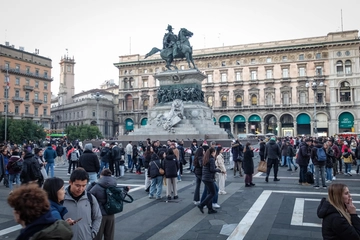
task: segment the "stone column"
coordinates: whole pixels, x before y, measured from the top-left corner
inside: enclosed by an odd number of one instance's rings
[[[234,123],[232,122],[230,122],[230,125],[231,133],[235,134],[234,127]]]
[[[297,122],[295,121],[293,122],[294,128],[293,135],[296,136],[297,136]]]
[[[265,130],[264,132],[265,128],[265,122],[263,121],[261,121],[261,133],[265,134]]]
[[[280,137],[282,137],[283,133],[282,132],[281,122],[279,121],[277,121],[277,127],[278,131],[277,129],[278,135]]]
[[[314,136],[314,121],[311,121],[310,124],[311,130],[310,128],[311,132],[311,136]]]
[[[247,122],[245,122],[246,132],[247,135],[249,132],[249,123]]]

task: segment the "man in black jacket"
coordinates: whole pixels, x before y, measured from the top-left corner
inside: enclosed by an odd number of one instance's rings
[[[109,143],[106,143],[104,148],[101,150],[100,157],[101,160],[100,169],[98,173],[98,178],[100,177],[101,171],[105,168],[109,168],[110,153],[110,147]]]
[[[309,162],[311,154],[311,150],[310,145],[312,144],[312,140],[308,138],[304,141],[306,142],[303,141],[300,143],[296,161],[300,168],[299,175],[299,184],[301,184],[305,186],[309,186],[311,184],[307,183],[306,178],[307,169]]]
[[[79,161],[79,167],[81,167],[85,169],[89,176],[89,183],[95,182],[97,179],[97,173],[99,172],[100,168],[99,160],[96,154],[92,152],[92,144],[90,143],[86,143],[84,149],[84,153],[80,156]]]
[[[111,155],[112,163],[116,164],[115,165],[115,171],[113,168],[113,164],[112,166],[112,170],[110,167],[110,171],[111,169],[114,176],[115,175],[117,178],[120,177],[120,167],[121,155],[121,151],[119,147],[118,147],[115,142],[111,143],[112,148],[111,149]],[[123,163],[122,165],[124,165]]]
[[[267,159],[267,172],[266,176],[265,181],[268,182],[268,179],[272,166],[274,167],[274,181],[278,181],[281,180],[277,178],[278,169],[279,165],[279,160],[281,156],[281,153],[279,145],[275,142],[276,138],[274,137],[272,137],[268,143],[266,145],[265,149],[264,158]]]

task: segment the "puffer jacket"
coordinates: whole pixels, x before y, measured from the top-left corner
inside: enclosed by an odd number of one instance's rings
[[[266,161],[267,158],[272,159],[280,159],[281,155],[280,148],[276,142],[274,141],[276,140],[271,140],[266,144],[265,149],[265,153],[264,157]]]
[[[163,163],[164,163],[165,177],[168,178],[173,178],[177,177],[177,172],[179,169],[179,161],[177,160],[175,155],[167,155]]]
[[[80,156],[79,161],[79,167],[80,167],[84,168],[86,172],[94,172],[98,173],[100,169],[100,166],[99,161],[97,155],[90,150],[85,150],[83,154]]]
[[[48,146],[44,152],[43,157],[47,163],[54,163],[55,161],[56,156],[57,158],[57,154],[56,151],[51,147],[53,146]]]
[[[322,235],[324,240],[338,240],[343,239],[360,240],[360,219],[357,214],[350,214],[351,218],[352,225],[351,226],[345,217],[340,214],[334,206],[330,204],[330,202],[323,198],[320,203],[318,207],[317,212],[318,217],[322,219]]]
[[[110,159],[110,148],[108,147],[104,147],[101,151],[100,155],[101,161],[106,162],[108,163]]]
[[[194,158],[194,167],[195,165],[194,171],[195,175],[200,176],[202,175],[202,166],[203,156],[198,156],[198,158]]]
[[[53,218],[50,211],[49,211],[43,215],[30,224],[25,227],[25,228],[21,230],[20,234],[17,238],[17,240],[71,240],[73,235],[71,227],[67,222]]]
[[[68,211],[67,211],[66,207],[65,207],[62,205],[58,203],[54,202],[50,200],[49,200],[51,208],[51,213],[54,218],[60,220],[64,220],[63,217]]]
[[[106,216],[107,214],[104,208],[104,204],[105,205],[107,201],[106,188],[111,187],[116,187],[117,185],[116,179],[110,176],[103,176],[93,185],[89,185],[88,189],[87,189],[90,193],[94,195],[97,200],[98,201],[102,216]]]
[[[310,146],[308,146],[306,142],[301,142],[299,146],[299,149],[297,157],[296,162],[297,163],[301,166],[308,166],[311,154],[311,150]]]
[[[149,165],[148,172],[148,176],[152,178],[155,178],[159,176],[162,176],[159,171],[160,168],[164,169],[163,164],[163,160],[157,159],[153,160],[152,160]]]
[[[13,169],[13,165],[14,165],[16,161],[23,161],[23,159],[22,159],[17,155],[12,155],[9,160],[6,168],[7,168],[9,174],[17,174],[21,172],[21,169],[20,171],[16,171]]]
[[[202,181],[207,181],[214,182],[215,180],[215,173],[218,172],[219,172],[220,174],[221,170],[216,168],[215,163],[215,159],[211,156],[210,155],[209,162],[205,165],[203,166],[202,171]]]

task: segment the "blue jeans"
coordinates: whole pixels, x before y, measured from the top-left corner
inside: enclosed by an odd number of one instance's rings
[[[217,203],[213,201],[215,200],[214,199],[217,194],[216,194],[218,191],[218,189],[216,189],[216,185],[215,182],[207,181],[203,181],[203,182],[205,185],[205,189],[207,189],[207,193],[206,196],[201,202],[199,206],[202,207],[203,207],[206,205],[208,209],[213,209],[212,204],[213,203]]]
[[[215,195],[213,196],[212,203],[217,203],[218,199],[218,189],[219,191],[217,184],[216,186],[216,182],[212,183],[214,184],[215,190]],[[201,200],[200,200],[202,203],[208,194],[208,191],[206,187],[205,187],[203,191],[203,193],[201,197]]]
[[[333,168],[326,168],[326,180],[331,181],[332,181],[332,174]]]
[[[13,182],[15,178],[15,183],[18,185],[20,185],[20,173],[16,173],[18,174],[9,174],[9,188],[11,192],[13,189]]]
[[[150,192],[149,195],[151,197],[153,197],[156,192],[156,198],[161,198],[162,189],[163,181],[163,176],[158,176],[154,178],[151,178]]]
[[[351,172],[351,163],[345,163],[345,173],[347,173]]]
[[[308,167],[308,171],[309,171],[314,174],[314,165],[313,164],[309,164]]]
[[[54,163],[47,163],[46,166],[46,171],[48,176],[50,177],[54,177]],[[49,173],[49,168],[50,170],[50,176]]]
[[[195,188],[193,200],[195,201],[199,201],[200,199],[200,193],[201,177],[203,176],[199,175],[195,175],[196,179],[196,183]],[[205,198],[204,196],[203,199]]]
[[[281,156],[281,166],[284,166],[286,162],[286,156]]]
[[[95,172],[88,172],[89,178],[89,182],[90,184],[97,181],[97,173]]]
[[[295,167],[293,168],[297,168],[293,161],[293,157],[291,157],[287,156],[286,159],[288,167],[288,169],[292,170],[291,169],[291,164]]]
[[[100,170],[98,174],[99,176],[101,172],[104,168],[109,168],[109,163],[107,162],[101,161],[100,166]]]
[[[357,168],[356,173],[359,173],[360,164],[360,160],[356,160],[357,164]]]
[[[131,155],[128,154],[127,156],[128,158],[128,167],[132,172],[133,168],[132,170],[133,164],[133,163]]]
[[[319,178],[321,177],[322,182],[322,186],[326,186],[325,181],[325,166],[323,166],[315,165],[315,186],[320,186],[319,183]]]

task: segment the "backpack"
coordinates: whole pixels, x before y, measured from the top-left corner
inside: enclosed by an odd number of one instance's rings
[[[19,158],[16,162],[12,163],[11,167],[14,172],[20,172],[22,170],[23,166],[23,159],[21,158]]]
[[[72,153],[71,151],[70,160],[73,161],[78,161],[79,160],[78,155],[78,153],[75,149]]]
[[[106,191],[107,201],[103,206],[105,211],[108,215],[112,215],[123,211],[123,203],[125,202],[129,203],[133,202],[133,199],[127,192],[120,188],[114,187],[112,187],[114,186],[106,188]],[[130,200],[125,199],[127,196]]]
[[[314,176],[312,172],[308,171],[306,174],[306,182],[310,184],[314,184]]]
[[[33,157],[29,163],[29,165],[27,171],[28,171],[27,174],[28,174],[30,179],[33,180],[38,180],[43,178],[43,177],[41,173],[41,167],[37,159],[34,158]]]
[[[322,161],[326,161],[327,159],[326,153],[325,152],[323,148],[321,147],[322,148],[317,148],[317,161],[322,162]]]

